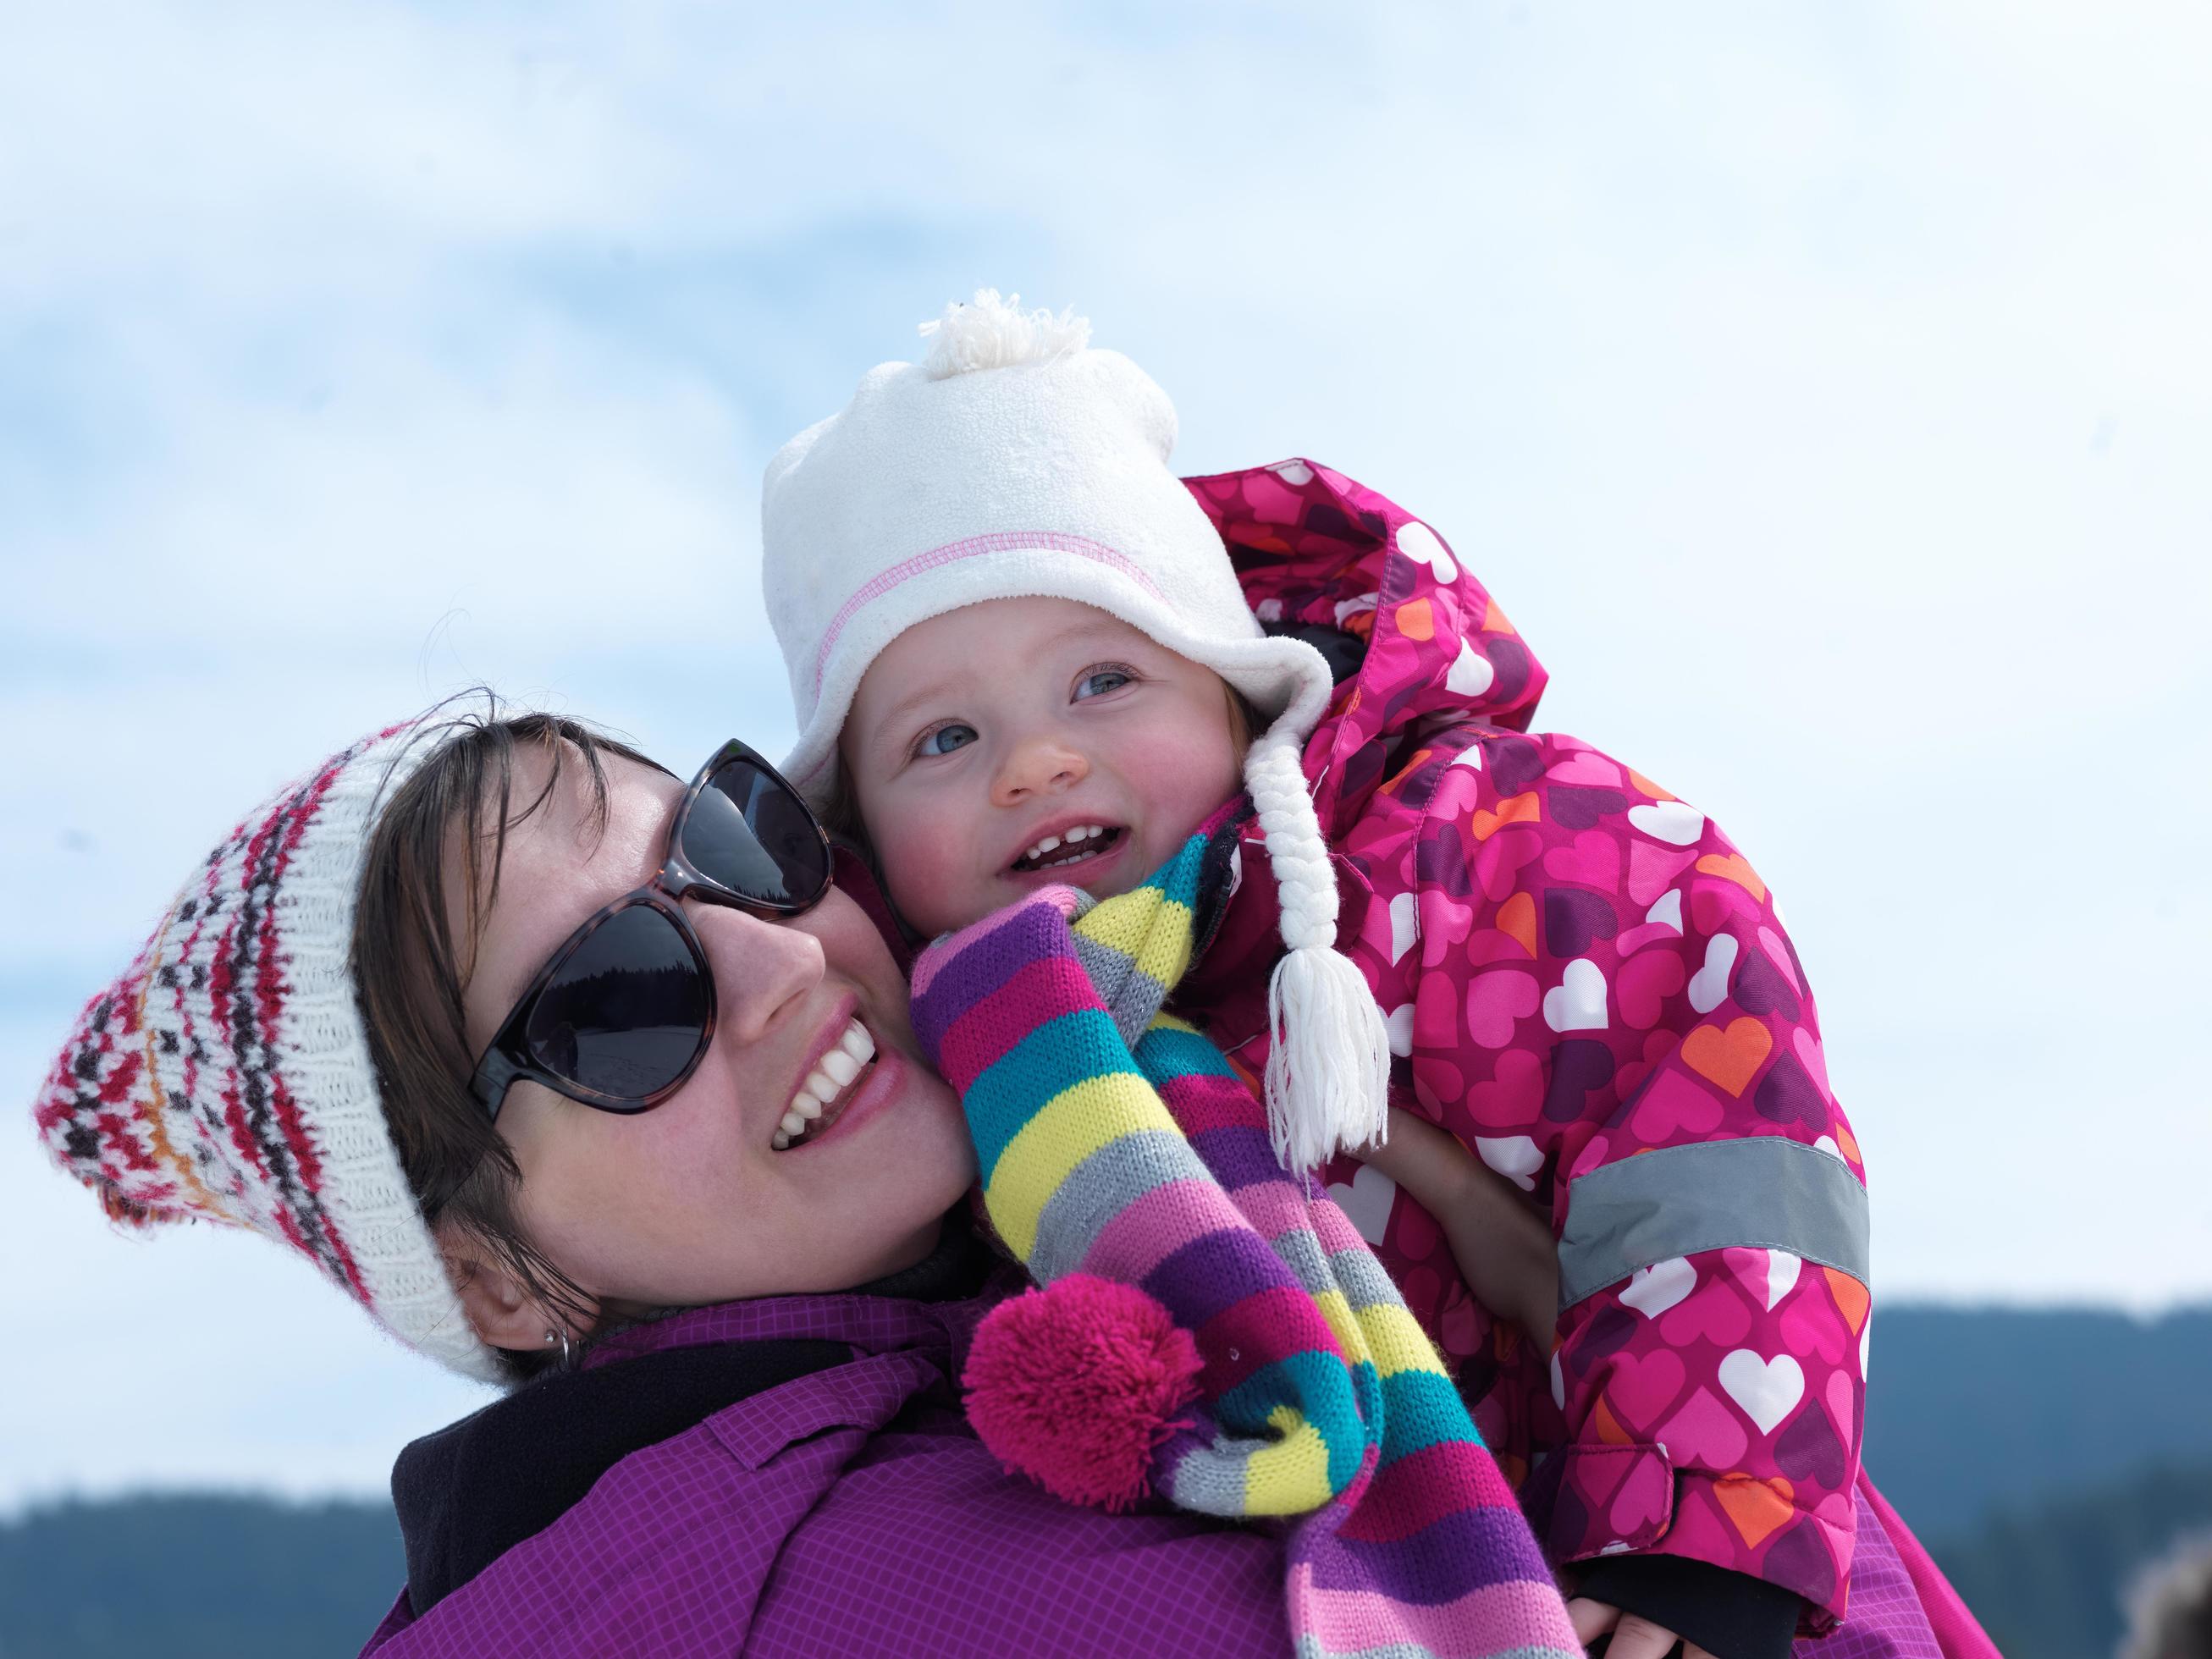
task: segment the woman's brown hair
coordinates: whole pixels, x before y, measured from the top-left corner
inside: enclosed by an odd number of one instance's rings
[[[476,1058],[466,1038],[464,1000],[483,920],[496,896],[508,830],[545,806],[569,769],[580,769],[594,818],[604,823],[607,798],[606,759],[613,756],[662,770],[643,755],[575,721],[541,713],[501,719],[488,696],[483,712],[458,715],[423,735],[438,746],[392,793],[369,836],[351,951],[351,966],[386,1116],[406,1179],[428,1226],[465,1231],[537,1297],[581,1329],[592,1323],[589,1298],[526,1237],[515,1212],[520,1175],[511,1152],[468,1088]],[[558,1357],[550,1352],[501,1352],[517,1381],[538,1374]],[[519,761],[534,754],[546,760],[545,781],[526,801],[517,802]],[[464,891],[449,896],[446,862],[448,847],[459,847]]]

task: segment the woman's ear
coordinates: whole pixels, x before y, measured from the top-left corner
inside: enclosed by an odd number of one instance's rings
[[[596,1323],[596,1315],[580,1321],[575,1310],[564,1311],[548,1304],[497,1254],[466,1231],[441,1230],[437,1239],[441,1254],[470,1325],[478,1338],[490,1347],[531,1352],[551,1346],[559,1346],[562,1334],[575,1340]]]

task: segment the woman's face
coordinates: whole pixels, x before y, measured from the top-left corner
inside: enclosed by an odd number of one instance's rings
[[[720,1009],[711,1048],[682,1091],[650,1111],[626,1115],[599,1111],[525,1081],[510,1090],[497,1122],[521,1170],[518,1216],[529,1238],[582,1289],[611,1309],[703,1304],[754,1295],[847,1289],[919,1261],[936,1243],[939,1219],[975,1178],[974,1158],[956,1096],[920,1059],[908,1024],[907,987],[882,940],[859,907],[835,890],[805,915],[777,923],[694,899],[684,902],[714,973]],[[595,819],[581,766],[564,766],[553,798],[509,830],[496,901],[486,919],[464,1003],[471,1046],[480,1053],[547,957],[599,907],[649,880],[660,866],[682,786],[654,770],[611,756],[605,830]],[[822,1054],[855,1018],[867,1030],[878,1058],[830,1132],[780,1152],[774,1144],[781,1118]],[[549,764],[541,756],[526,763],[514,798],[534,799]],[[448,848],[448,891],[459,891],[462,848]]]

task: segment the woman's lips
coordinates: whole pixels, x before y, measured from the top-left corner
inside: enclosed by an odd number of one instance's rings
[[[866,1072],[857,1079],[833,1120],[777,1156],[781,1158],[803,1158],[821,1146],[832,1144],[855,1133],[863,1125],[887,1109],[906,1087],[910,1061],[879,1040],[875,1056]]]
[[[833,1032],[827,1027],[816,1041],[807,1072],[795,1091],[770,1139],[774,1151],[787,1151],[832,1121],[848,1107],[852,1092],[861,1085],[863,1072],[873,1062],[876,1047],[873,1036],[854,1012],[858,1000],[849,994],[838,1004],[843,1029]]]

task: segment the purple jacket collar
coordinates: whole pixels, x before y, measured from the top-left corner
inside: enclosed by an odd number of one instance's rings
[[[1280,1540],[1173,1512],[1109,1516],[1064,1504],[1002,1470],[970,1431],[957,1401],[959,1365],[975,1323],[1006,1286],[1003,1271],[976,1297],[940,1304],[862,1294],[789,1297],[697,1310],[638,1328],[600,1346],[586,1367],[722,1344],[815,1339],[848,1346],[854,1358],[744,1398],[617,1462],[558,1520],[514,1546],[418,1618],[403,1593],[363,1651],[380,1659],[476,1659],[495,1653],[538,1659],[611,1653],[1111,1655],[1145,1650],[1250,1656],[1287,1653]]]
[[[847,1342],[861,1356],[919,1349],[944,1352],[956,1376],[975,1325],[991,1305],[1023,1283],[1017,1269],[1006,1266],[996,1271],[981,1295],[960,1301],[932,1302],[860,1292],[798,1295],[739,1301],[695,1309],[630,1328],[593,1346],[580,1364],[584,1370],[667,1350],[708,1344],[806,1339]]]

